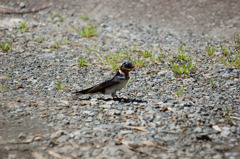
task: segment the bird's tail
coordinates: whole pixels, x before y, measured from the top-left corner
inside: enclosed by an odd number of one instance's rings
[[[89,93],[89,90],[93,88],[89,88],[84,90],[73,92],[75,94],[85,94]]]

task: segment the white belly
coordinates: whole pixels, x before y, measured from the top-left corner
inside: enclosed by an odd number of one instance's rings
[[[127,85],[128,80],[124,80],[118,84],[111,87],[105,89],[105,94],[111,94],[117,91],[118,91],[124,87],[125,87],[126,83]]]

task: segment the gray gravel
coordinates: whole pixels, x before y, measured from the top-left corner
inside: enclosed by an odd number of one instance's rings
[[[12,43],[11,51],[7,52],[0,50],[0,83],[7,88],[0,93],[0,123],[4,123],[0,128],[0,151],[3,152],[2,158],[21,155],[25,158],[122,158],[212,158],[216,159],[227,158],[235,159],[240,158],[239,138],[240,130],[240,70],[234,67],[225,66],[216,59],[208,57],[205,51],[208,43],[217,46],[216,53],[220,52],[220,44],[231,45],[232,41],[224,41],[220,39],[213,39],[205,35],[196,35],[192,32],[177,32],[173,30],[159,27],[143,26],[133,23],[121,23],[106,16],[96,19],[92,16],[88,22],[81,19],[78,14],[72,14],[64,12],[59,15],[66,18],[62,23],[58,17],[51,19],[49,11],[42,11],[34,15],[10,16],[5,15],[0,17],[2,21],[13,19],[21,21],[27,20],[28,31],[21,33],[14,23],[9,27],[0,30],[1,42],[7,41]],[[103,57],[108,54],[115,53],[124,48],[133,50],[134,46],[139,50],[150,50],[155,53],[163,55],[163,59],[156,64],[150,63],[145,67],[137,67],[135,72],[131,73],[132,80],[127,87],[120,91],[118,96],[126,99],[121,101],[110,100],[110,96],[96,95],[91,96],[87,95],[76,97],[72,95],[73,91],[85,88],[109,78],[114,74],[109,65],[103,65],[97,56]],[[191,56],[197,70],[189,75],[176,75],[170,68],[170,61],[176,53],[181,43],[184,43],[184,50]],[[83,38],[75,32],[70,25],[80,28],[90,22],[94,23],[98,28],[98,36],[90,38]],[[77,61],[82,55],[89,65],[81,67],[77,66]],[[56,87],[57,81],[61,81],[65,87],[62,91]],[[61,43],[58,49],[51,50],[56,40]],[[180,98],[176,92],[180,86],[184,87]],[[214,88],[209,82],[209,78],[214,78]],[[36,39],[45,38],[42,43],[36,42]],[[22,8],[25,4],[20,4]]]

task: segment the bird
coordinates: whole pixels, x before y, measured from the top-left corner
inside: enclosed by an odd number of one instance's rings
[[[121,66],[120,68],[117,72],[114,77],[106,81],[91,87],[83,90],[74,92],[74,94],[78,94],[76,95],[83,94],[92,94],[96,93],[109,94],[114,98],[112,99],[117,99],[116,92],[122,89],[127,84],[130,77],[129,74],[130,71],[134,70],[134,66],[132,63],[128,62],[124,62]]]

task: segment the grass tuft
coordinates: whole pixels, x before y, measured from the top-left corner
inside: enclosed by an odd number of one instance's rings
[[[184,52],[183,47],[184,44],[182,43],[178,50],[177,54],[175,56],[176,59],[187,61],[188,60],[192,58],[188,56],[186,52],[185,54],[185,50]]]
[[[11,43],[7,42],[4,42],[0,44],[0,48],[4,51],[6,51],[6,52],[10,50],[11,46]]]
[[[90,19],[89,18],[87,14],[85,13],[81,14],[79,16],[82,20],[86,21]]]
[[[0,93],[4,92],[6,89],[6,85],[5,87],[2,83],[0,86]]]
[[[87,25],[82,27],[82,32],[81,30],[80,34],[82,37],[86,37],[89,38],[97,35],[97,28],[95,28],[93,24],[90,23],[88,24]]]
[[[179,98],[180,98],[183,90],[183,87],[182,86],[178,88],[176,93],[178,97]]]
[[[179,64],[172,62],[171,65],[173,72],[179,74],[187,74],[191,73],[194,66],[191,61],[189,62],[184,62],[183,64]]]
[[[58,41],[55,41],[51,48],[51,51],[55,51],[53,50],[58,49],[60,48],[60,44],[62,44]]]
[[[45,37],[40,38],[35,39],[33,40],[39,43],[42,43],[45,39]]]
[[[61,81],[57,81],[55,84],[58,90],[64,90],[66,86],[66,83],[64,82],[62,83]]]
[[[78,61],[78,66],[83,67],[81,66],[86,66],[87,64],[85,59],[81,56],[80,60],[79,58]]]
[[[22,34],[23,33],[26,32],[28,29],[27,25],[26,27],[27,20],[23,21],[18,27],[18,28]]]
[[[212,47],[208,44],[206,51],[207,54],[210,58],[213,54],[214,55],[216,49],[213,45]]]
[[[213,88],[214,84],[215,86],[214,79],[215,78],[212,78],[209,80],[209,82]]]

